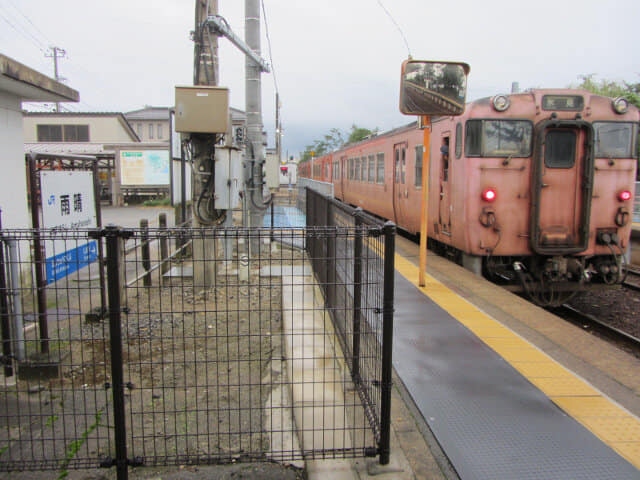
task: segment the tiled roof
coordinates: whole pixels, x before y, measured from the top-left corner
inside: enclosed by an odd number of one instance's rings
[[[146,107],[143,109],[128,112],[124,113],[126,119],[130,121],[135,120],[169,120],[170,107]]]

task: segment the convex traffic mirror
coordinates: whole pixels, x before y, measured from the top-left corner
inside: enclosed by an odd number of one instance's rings
[[[468,64],[457,62],[442,62],[411,60],[406,60],[402,65],[400,100],[400,109],[402,113],[412,115],[460,115],[464,113],[466,96],[467,78],[470,68]]]

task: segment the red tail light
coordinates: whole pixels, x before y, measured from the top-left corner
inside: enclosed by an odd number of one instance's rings
[[[493,202],[496,198],[497,195],[495,190],[491,189],[487,189],[482,192],[482,199],[485,201],[489,202]]]
[[[622,201],[626,201],[630,200],[632,195],[630,191],[626,190],[619,193],[619,200]]]

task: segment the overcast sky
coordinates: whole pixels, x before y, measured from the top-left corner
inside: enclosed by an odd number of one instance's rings
[[[538,0],[532,3],[501,0],[461,0],[442,2],[423,0],[381,0],[405,34],[413,58],[465,61],[471,65],[468,100],[509,91],[514,80],[522,87],[562,88],[578,81],[578,75],[594,73],[599,78],[640,82],[640,51],[638,47],[637,22],[640,17],[640,0]],[[193,28],[194,0],[0,0],[0,52],[53,77],[53,61],[43,55],[51,44],[65,49],[68,57],[59,61],[59,69],[67,84],[80,92],[81,103],[68,108],[80,111],[130,111],[148,105],[168,106],[174,103],[174,86],[192,84],[193,46],[188,34]],[[398,113],[399,68],[409,54],[398,29],[375,0],[264,0],[273,55],[273,64],[281,98],[284,149],[293,155],[334,127],[346,129],[353,125],[386,130],[414,120]],[[244,110],[244,57],[228,41],[220,39],[221,85],[230,87],[232,106]],[[273,74],[263,74],[263,121],[272,147],[274,143],[275,91]],[[244,38],[244,2],[240,0],[219,0],[219,9],[237,35]],[[262,56],[270,62],[264,20],[262,26]]]

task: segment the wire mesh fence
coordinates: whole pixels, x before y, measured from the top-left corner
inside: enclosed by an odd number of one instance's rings
[[[122,229],[109,227],[102,231],[2,231],[0,290],[3,348],[0,378],[0,471],[65,469],[115,465],[124,479],[128,465],[212,464],[246,460],[284,461],[362,456],[388,455],[388,422],[385,418],[385,391],[390,389],[390,342],[388,348],[389,378],[385,378],[383,359],[391,304],[385,302],[385,260],[392,231],[377,223],[352,222],[348,212],[333,213],[344,225],[316,223],[302,228],[263,229],[223,228]],[[106,275],[102,275],[95,254],[105,248]],[[47,251],[38,265],[31,258],[36,244]],[[38,268],[47,282],[36,281]]]

